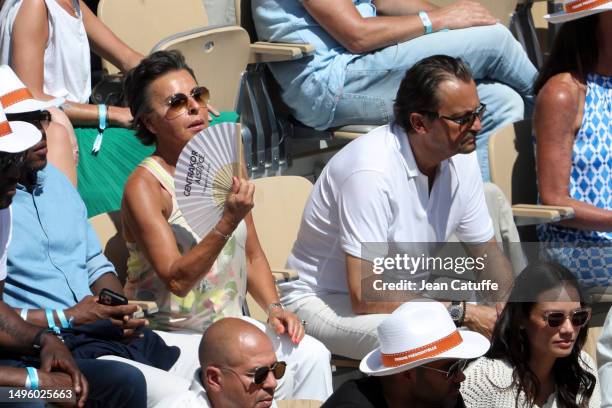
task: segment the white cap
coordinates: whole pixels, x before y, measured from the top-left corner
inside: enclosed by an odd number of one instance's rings
[[[28,89],[8,65],[0,65],[0,104],[2,104],[6,113],[18,113],[42,110],[52,107],[56,107],[60,105],[65,101],[62,97],[47,101],[36,100]]]
[[[548,14],[543,17],[551,23],[562,23],[598,13],[612,10],[612,0],[565,0],[563,3],[563,11],[552,14]]]
[[[17,153],[26,150],[40,141],[42,136],[40,131],[33,125],[27,122],[17,121],[8,122],[1,104],[0,105],[0,152]]]

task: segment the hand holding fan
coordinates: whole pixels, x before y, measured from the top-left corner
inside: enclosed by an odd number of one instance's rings
[[[231,193],[233,176],[241,177],[242,157],[242,145],[239,125],[234,123],[222,123],[203,130],[192,138],[183,149],[178,159],[174,178],[176,199],[179,207],[185,219],[193,231],[200,237],[205,237],[221,219],[227,197]]]

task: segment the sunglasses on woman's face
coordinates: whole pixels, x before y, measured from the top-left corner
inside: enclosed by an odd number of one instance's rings
[[[183,93],[176,93],[167,98],[166,105],[169,107],[165,117],[170,120],[174,119],[188,111],[189,97],[193,98],[200,107],[201,108],[205,107],[208,103],[210,98],[209,90],[205,87],[194,87],[188,96]]]
[[[579,308],[571,311],[567,314],[563,312],[559,311],[549,311],[544,313],[543,319],[549,327],[554,328],[561,326],[565,321],[566,319],[570,318],[571,324],[575,327],[581,327],[585,325],[590,319],[591,311],[589,308]]]
[[[29,123],[37,127],[42,133],[43,137],[46,137],[45,132],[49,125],[52,119],[52,116],[50,112],[46,110],[35,111],[6,114],[7,120],[10,121],[21,121]]]

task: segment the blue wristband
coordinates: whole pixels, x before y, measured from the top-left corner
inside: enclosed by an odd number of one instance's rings
[[[55,311],[60,321],[62,329],[63,328],[71,328],[72,326],[72,319],[70,320],[67,319],[63,310],[59,309],[56,309]]]
[[[417,14],[420,18],[424,27],[424,34],[428,34],[432,33],[433,29],[432,28],[432,23],[428,15],[425,11],[421,11]]]
[[[48,325],[48,327],[54,329],[54,331],[56,327],[52,309],[45,309],[45,313]]]
[[[99,104],[98,107],[98,111],[99,121],[98,128],[101,132],[102,131],[106,128],[107,124],[107,106],[103,104]]]
[[[33,367],[26,367],[28,374],[26,381],[26,388],[32,390],[38,390],[39,384],[39,379],[37,374],[37,370]]]

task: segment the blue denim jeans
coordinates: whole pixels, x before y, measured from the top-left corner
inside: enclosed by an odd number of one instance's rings
[[[495,25],[433,33],[362,55],[348,64],[346,71],[343,91],[337,103],[331,127],[353,124],[386,124],[393,118],[393,103],[400,83],[408,69],[423,58],[438,54],[442,54],[460,58],[470,66],[473,76],[477,83],[479,96],[487,108],[477,140],[477,152],[484,180],[489,181],[488,150],[488,140],[493,131],[504,125],[523,119],[526,110],[530,114],[533,104],[532,85],[537,73],[521,46],[503,25]]]

